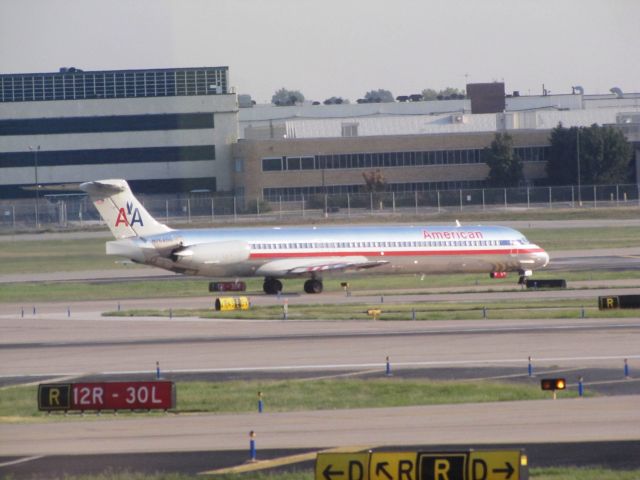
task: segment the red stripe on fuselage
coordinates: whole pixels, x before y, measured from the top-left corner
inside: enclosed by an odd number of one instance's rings
[[[409,250],[357,251],[310,251],[302,252],[298,251],[292,252],[281,251],[263,252],[252,251],[250,255],[250,259],[289,258],[322,257],[343,257],[354,256],[377,257],[400,256],[441,256],[464,255],[514,255],[545,252],[540,248],[535,249],[518,249],[456,250],[427,250],[413,251]]]

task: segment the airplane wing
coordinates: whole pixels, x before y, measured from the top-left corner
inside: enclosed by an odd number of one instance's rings
[[[262,276],[279,277],[308,276],[315,273],[320,273],[332,271],[342,271],[366,269],[384,265],[390,263],[385,260],[370,260],[366,257],[362,256],[349,256],[345,257],[327,257],[305,258],[295,258],[276,260],[264,264],[256,270],[256,274]]]

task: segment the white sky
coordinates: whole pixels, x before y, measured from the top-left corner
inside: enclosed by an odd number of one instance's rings
[[[572,85],[582,85],[588,94],[607,93],[614,85],[627,92],[640,92],[640,0],[180,0],[0,0],[0,73],[50,72],[67,65],[89,70],[213,66],[230,66],[231,84],[260,103],[268,102],[279,87],[301,90],[307,99],[321,101],[335,94],[354,101],[370,89],[390,89],[395,96],[420,92],[425,88],[464,87],[466,82],[505,81],[507,91],[518,90],[523,94],[540,94],[543,82],[552,93],[570,93]]]

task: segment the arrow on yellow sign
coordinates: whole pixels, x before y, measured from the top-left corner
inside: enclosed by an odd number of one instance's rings
[[[342,476],[344,475],[344,471],[340,470],[331,470],[333,466],[333,465],[329,464],[323,471],[323,475],[326,480],[333,480],[331,476]]]
[[[389,480],[393,480],[393,478],[386,468],[389,465],[388,462],[381,462],[376,465],[375,474],[379,478],[381,473]]]
[[[502,469],[492,469],[493,473],[506,473],[506,479],[509,480],[515,471],[515,470],[511,464],[512,463],[506,462],[506,468]]]

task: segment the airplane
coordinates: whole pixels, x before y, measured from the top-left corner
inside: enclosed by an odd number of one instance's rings
[[[264,277],[263,291],[267,294],[279,294],[283,288],[281,278],[305,278],[304,291],[311,294],[322,293],[324,275],[348,272],[439,274],[444,273],[489,273],[492,277],[502,278],[509,272],[519,272],[521,284],[534,270],[547,266],[550,256],[540,247],[528,241],[523,234],[511,228],[500,226],[446,226],[388,226],[382,225],[358,226],[173,229],[155,220],[133,194],[127,182],[121,179],[109,179],[82,183],[79,188],[88,193],[97,209],[117,240],[106,242],[106,254],[124,257],[134,262],[153,266],[182,274],[210,277]]]

